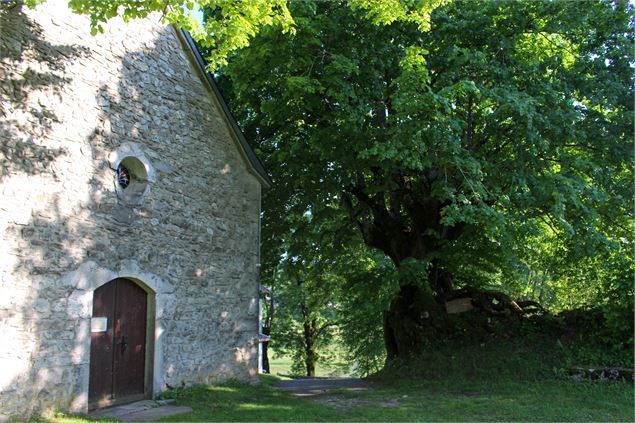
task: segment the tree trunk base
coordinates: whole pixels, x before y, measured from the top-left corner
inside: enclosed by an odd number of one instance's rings
[[[399,357],[406,357],[418,353],[427,343],[428,339],[447,329],[442,308],[434,299],[431,293],[427,293],[421,288],[415,285],[403,285],[398,295],[392,302],[389,309],[384,314],[384,333],[388,359]]]
[[[467,342],[480,342],[496,334],[506,337],[518,336],[524,320],[541,315],[548,313],[538,303],[531,301],[514,301],[502,292],[473,289],[463,289],[451,292],[447,296],[448,300],[442,305],[436,302],[433,295],[416,285],[403,285],[384,316],[384,331],[387,360],[412,356],[438,344],[461,339]]]

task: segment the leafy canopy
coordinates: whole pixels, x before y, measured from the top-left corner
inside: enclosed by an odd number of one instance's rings
[[[498,285],[507,291],[527,292],[517,281],[530,270],[546,271],[554,281],[568,279],[583,292],[586,284],[595,284],[603,297],[616,282],[625,294],[633,285],[626,276],[633,263],[627,257],[633,241],[632,182],[633,72],[633,7],[626,2],[537,2],[481,1],[447,3],[432,11],[429,30],[415,19],[384,19],[379,11],[367,13],[363,6],[374,2],[351,3],[351,9],[334,2],[304,2],[288,5],[296,26],[293,34],[266,29],[253,39],[250,46],[236,53],[222,71],[222,85],[238,120],[273,174],[276,185],[265,197],[264,237],[273,265],[281,259],[280,242],[299,235],[291,229],[300,217],[309,213],[314,222],[330,222],[328,226],[345,243],[355,239],[384,252],[398,265],[413,257],[451,275],[456,285]],[[593,266],[603,266],[606,277],[594,282]],[[617,260],[627,267],[625,273],[610,268]]]

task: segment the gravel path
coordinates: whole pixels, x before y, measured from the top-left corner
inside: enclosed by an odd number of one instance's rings
[[[327,393],[331,390],[344,388],[351,390],[365,390],[370,388],[370,383],[366,380],[354,378],[300,378],[289,380],[282,380],[274,382],[272,386],[281,389],[290,391],[295,395],[305,397],[319,395]]]

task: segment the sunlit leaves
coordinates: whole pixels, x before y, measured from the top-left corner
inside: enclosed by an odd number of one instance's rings
[[[367,18],[377,25],[389,25],[396,21],[410,22],[416,24],[421,31],[427,31],[430,27],[430,15],[434,9],[448,2],[450,0],[350,0],[349,4],[352,9],[363,11]]]
[[[156,12],[165,12],[168,8],[173,7],[180,8],[180,1],[170,0],[149,0],[141,2],[133,0],[69,0],[68,5],[74,12],[89,15],[91,23],[91,32],[94,34],[105,31],[104,24],[110,19],[116,16],[121,16],[126,22],[130,19],[147,17],[149,13]]]
[[[208,50],[209,55],[207,59],[210,67],[214,69],[225,64],[229,53],[249,45],[250,40],[264,27],[274,26],[285,33],[294,33],[294,21],[288,9],[286,0],[253,0],[241,2],[233,0],[202,0],[197,3],[201,9],[211,12],[209,16],[202,25],[192,28],[188,28],[199,45]],[[174,9],[166,16],[171,23],[177,22],[182,13]]]
[[[46,0],[25,0],[24,2],[27,7],[34,8],[39,4],[43,3]]]
[[[547,32],[539,31],[520,34],[516,43],[516,50],[521,59],[546,64],[546,71],[550,73],[554,71],[557,67],[562,66],[566,69],[572,68],[571,67],[580,53],[574,43],[567,39],[562,34],[551,34]]]

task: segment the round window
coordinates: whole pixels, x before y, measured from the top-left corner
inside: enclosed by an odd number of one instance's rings
[[[148,184],[148,174],[145,165],[137,157],[129,156],[123,159],[118,165],[116,171],[116,188],[119,196],[129,203],[135,204],[140,202]]]

